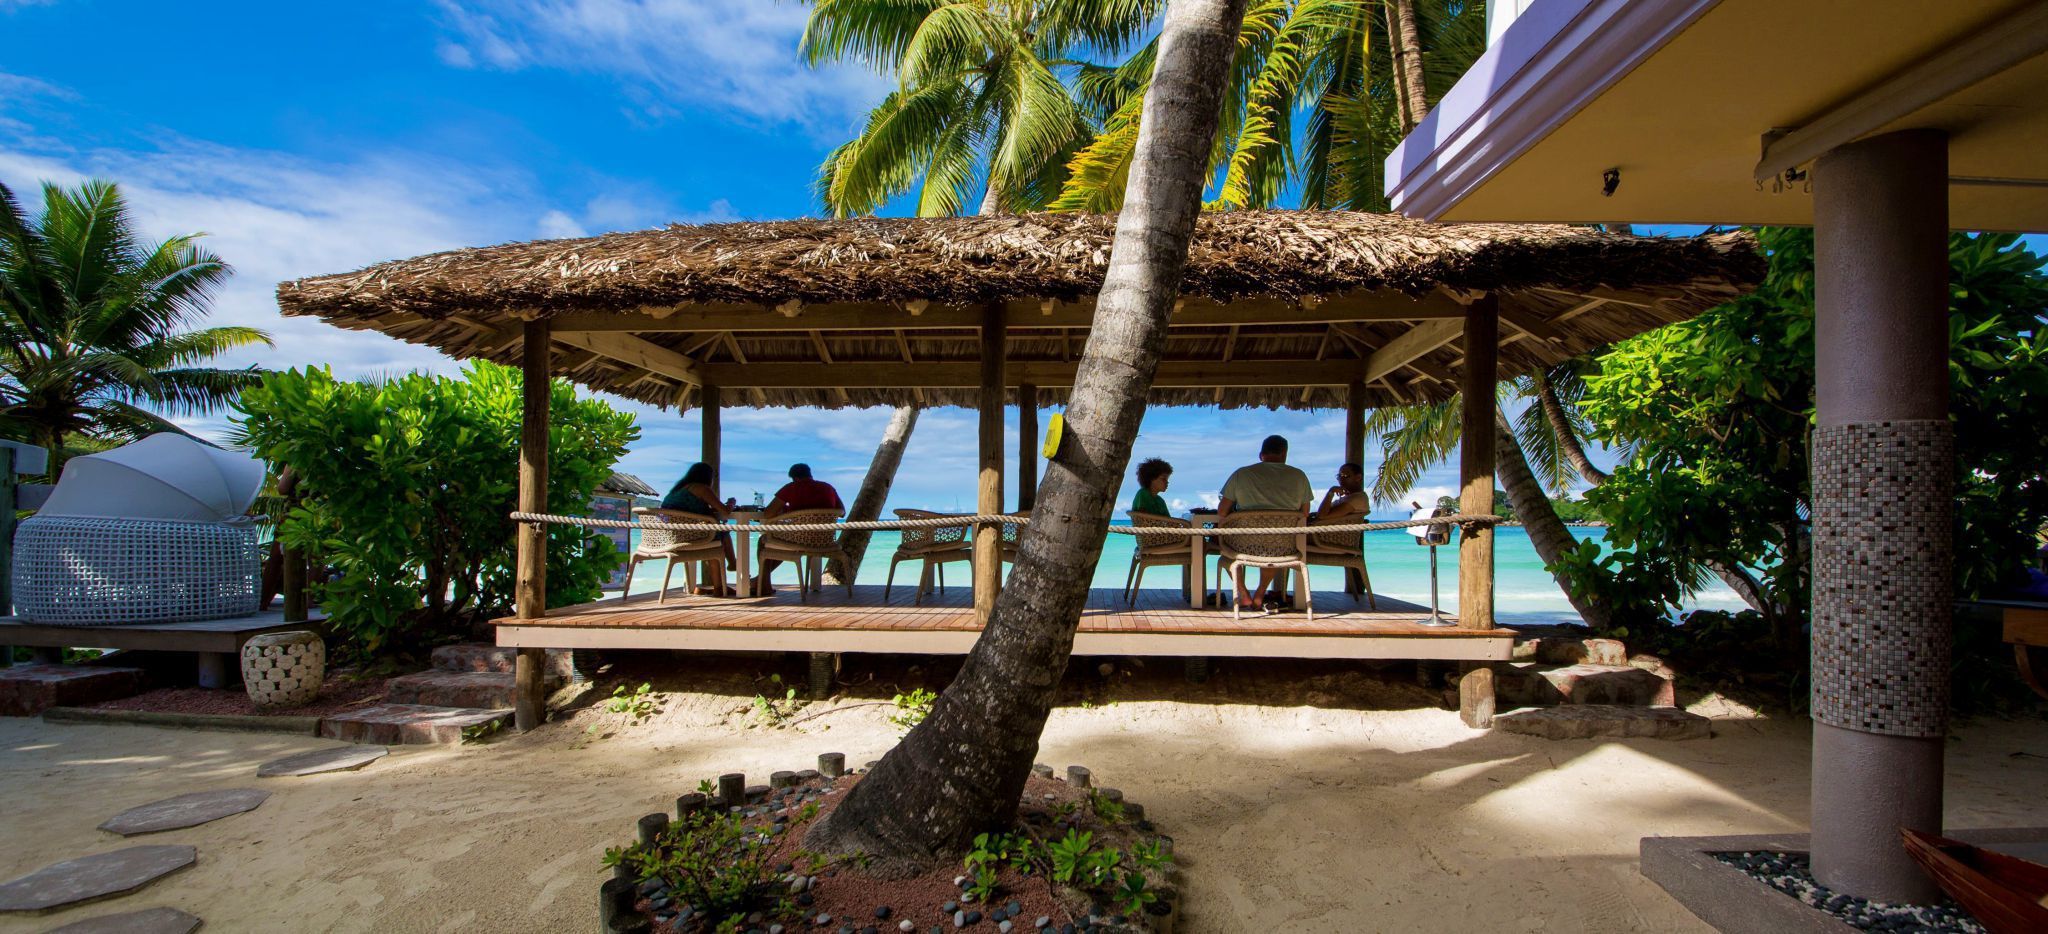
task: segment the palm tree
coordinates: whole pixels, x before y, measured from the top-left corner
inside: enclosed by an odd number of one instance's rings
[[[51,476],[56,475],[67,444],[129,440],[155,432],[180,430],[164,416],[215,413],[263,375],[254,368],[234,370],[205,366],[215,356],[236,348],[271,344],[266,333],[249,327],[224,326],[185,330],[186,325],[205,315],[212,293],[231,271],[220,258],[196,245],[197,233],[150,243],[141,240],[118,187],[107,181],[89,181],[73,191],[45,182],[43,214],[32,221],[9,189],[0,184],[0,364],[0,435],[52,449]]]
[[[1082,52],[1116,53],[1149,22],[1162,0],[814,0],[800,50],[812,65],[853,59],[897,79],[899,86],[874,108],[858,136],[835,149],[821,166],[818,187],[822,202],[834,216],[869,215],[897,196],[915,191],[918,216],[956,215],[975,202],[981,214],[1040,209],[1060,188],[1068,158],[1092,137],[1095,129],[1061,73],[1083,69]]]
[[[1062,450],[1048,461],[1034,516],[1021,540],[1015,568],[969,658],[930,712],[805,838],[811,851],[873,857],[884,870],[929,866],[936,857],[963,851],[974,835],[1011,822],[1071,652],[1075,630],[1160,356],[1201,204],[1206,152],[1215,135],[1232,46],[1247,0],[1175,0],[1167,15],[1137,152],[1147,171],[1134,173],[1070,402]]]
[[[1385,211],[1383,164],[1387,155],[1436,98],[1430,88],[1448,88],[1485,49],[1484,0],[1294,0],[1254,0],[1242,24],[1231,86],[1223,104],[1225,132],[1212,155],[1211,168],[1225,171],[1210,208],[1269,207],[1297,182],[1303,207]],[[1129,87],[1128,70],[1082,76],[1083,100],[1101,113],[1102,131],[1070,164],[1068,181],[1053,205],[1054,210],[1108,211],[1116,208],[1143,99]]]

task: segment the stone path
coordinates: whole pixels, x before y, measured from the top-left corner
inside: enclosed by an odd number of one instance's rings
[[[264,763],[257,772],[258,777],[294,777],[329,772],[359,769],[387,755],[389,751],[386,747],[357,745],[328,748],[301,753]]]
[[[184,845],[145,845],[59,862],[22,877],[0,885],[0,911],[38,911],[131,891],[193,864],[196,859],[196,848]]]
[[[482,709],[387,703],[332,715],[321,720],[320,733],[321,737],[356,743],[389,744],[460,744],[464,729],[494,721],[510,726],[513,715],[512,709]]]
[[[202,925],[202,919],[173,908],[159,907],[139,911],[96,917],[64,925],[50,930],[45,934],[188,934]]]
[[[270,795],[268,791],[245,788],[186,794],[128,809],[102,823],[98,829],[126,836],[151,833],[194,826],[254,809],[263,803]]]

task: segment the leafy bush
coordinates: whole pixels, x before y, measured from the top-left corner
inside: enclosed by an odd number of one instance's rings
[[[503,613],[513,602],[515,525],[507,517],[516,505],[522,378],[516,370],[476,361],[458,379],[412,374],[382,383],[337,381],[324,367],[271,374],[256,388],[245,391],[237,404],[239,433],[261,458],[298,474],[301,503],[281,520],[278,535],[285,544],[307,550],[331,575],[316,574],[310,585],[346,649],[363,656],[426,646],[477,615]],[[555,380],[551,389],[548,511],[579,514],[638,432],[631,416],[600,401],[578,398],[568,383]],[[609,540],[581,527],[548,526],[547,602],[552,607],[595,599],[619,558]]]
[[[797,912],[786,898],[787,888],[774,870],[775,838],[762,831],[746,827],[738,814],[698,811],[665,827],[650,844],[636,844],[623,849],[611,848],[604,854],[604,866],[624,865],[638,881],[661,880],[679,903],[688,904],[716,926],[758,911],[784,919]],[[815,815],[815,804],[805,806],[803,820]]]

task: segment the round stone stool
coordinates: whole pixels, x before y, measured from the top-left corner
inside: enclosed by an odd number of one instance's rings
[[[257,635],[243,645],[241,667],[245,689],[256,707],[265,709],[295,707],[311,702],[318,696],[324,679],[325,659],[324,643],[317,634],[309,631],[288,631]]]

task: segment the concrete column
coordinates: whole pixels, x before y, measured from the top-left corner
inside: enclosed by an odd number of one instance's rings
[[[1940,892],[1901,847],[1900,828],[1940,831],[1952,618],[1953,433],[1949,412],[1946,138],[1939,130],[1910,130],[1849,144],[1818,158],[1813,171],[1816,242],[1816,427],[1813,439],[1812,856],[1816,879],[1839,892],[1890,902],[1927,902]]]

